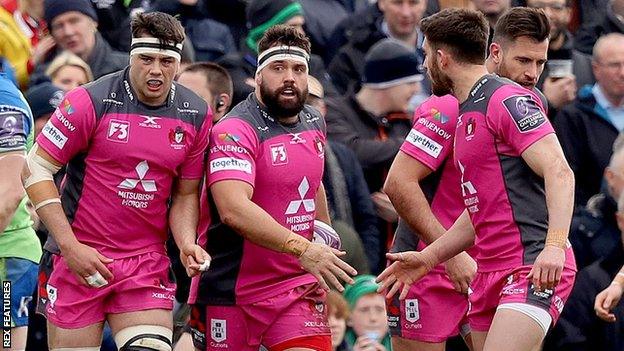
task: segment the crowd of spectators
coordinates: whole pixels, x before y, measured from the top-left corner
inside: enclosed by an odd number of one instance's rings
[[[616,219],[624,183],[624,142],[615,142],[624,128],[624,0],[216,0],[0,0],[0,67],[23,92],[32,110],[37,134],[68,91],[128,66],[132,16],[143,11],[162,11],[179,17],[187,32],[182,56],[183,76],[179,84],[189,84],[221,116],[254,90],[258,40],[271,25],[284,24],[296,27],[311,38],[309,104],[317,108],[326,119],[328,140],[324,179],[330,212],[347,253],[346,260],[361,273],[378,274],[385,265],[384,256],[390,245],[399,218],[382,186],[389,168],[411,126],[413,109],[431,92],[423,67],[423,36],[419,28],[421,18],[447,7],[464,5],[485,13],[492,29],[500,15],[512,6],[525,6],[544,9],[551,26],[548,59],[538,85],[548,102],[548,113],[576,178],[575,212],[570,237],[580,271],[575,288],[559,323],[547,339],[544,350],[623,349],[624,311],[621,304],[615,311],[617,324],[598,321],[592,308],[595,296],[607,286],[624,262],[622,227]],[[346,302],[336,293],[330,294],[329,306],[331,329],[346,336],[335,340],[335,350],[365,350],[358,328],[361,301],[368,303],[370,311],[384,305],[382,297],[374,294],[374,277],[363,275],[344,294]],[[28,350],[45,350],[45,323],[32,316]],[[380,329],[375,341],[379,350],[390,349],[386,330]],[[45,241],[46,228],[37,228],[41,241]],[[176,294],[182,304],[188,292]],[[178,278],[184,282],[184,272],[178,268]],[[178,284],[181,289],[188,289],[188,284]]]

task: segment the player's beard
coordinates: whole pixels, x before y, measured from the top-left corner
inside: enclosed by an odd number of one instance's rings
[[[534,89],[536,84],[537,84],[537,80],[526,80],[524,74],[519,77],[514,76],[511,71],[507,68],[506,60],[503,58],[496,71],[497,75],[513,80],[524,88],[530,90]]]
[[[260,84],[260,92],[263,103],[265,104],[271,115],[279,120],[295,116],[302,110],[308,95],[308,89],[301,90],[292,85],[285,85],[279,88],[274,91],[270,91],[268,87],[264,84]],[[280,94],[288,88],[293,90],[295,93],[295,99],[284,101],[280,99]]]
[[[428,71],[431,81],[432,93],[437,96],[443,96],[452,93],[453,87],[453,82],[448,76],[443,73],[436,63],[433,63],[433,67],[431,67]]]

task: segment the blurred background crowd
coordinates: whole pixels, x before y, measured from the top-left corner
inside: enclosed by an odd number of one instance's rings
[[[418,23],[424,17],[448,7],[469,7],[485,13],[492,29],[502,13],[514,5],[544,9],[551,23],[548,60],[537,85],[548,101],[548,114],[576,177],[576,208],[570,237],[580,271],[574,291],[556,328],[548,335],[543,350],[624,350],[624,307],[620,304],[614,312],[618,318],[614,324],[600,321],[593,312],[594,296],[606,287],[624,262],[624,230],[617,201],[624,189],[624,142],[616,139],[624,127],[624,0],[185,0],[0,0],[0,65],[23,92],[33,112],[37,134],[68,91],[126,67],[131,38],[130,21],[134,14],[146,11],[161,11],[177,16],[185,28],[187,36],[182,55],[182,75],[188,76],[179,83],[191,86],[221,116],[254,90],[258,40],[270,25],[289,24],[304,32],[312,41],[311,74],[308,103],[318,108],[326,118],[329,143],[326,152],[324,182],[334,226],[341,236],[347,262],[364,274],[378,274],[385,265],[384,255],[391,244],[398,216],[382,187],[390,165],[410,129],[413,110],[431,93],[423,68],[422,34]],[[374,275],[363,275],[342,294],[330,293],[329,302],[334,346],[339,350],[362,350],[357,341],[361,330],[378,330],[379,350],[390,350],[384,299],[375,293]],[[31,314],[28,350],[46,350],[44,318]],[[188,295],[188,280],[179,264],[175,246],[171,245],[170,256],[178,273],[177,301],[182,306]],[[622,33],[610,46],[594,46],[598,38],[609,33]],[[34,221],[42,243],[47,238],[46,230]],[[176,310],[179,324],[184,325],[184,307]],[[116,350],[108,337],[101,349]],[[461,342],[451,343],[447,349],[462,350]],[[605,64],[603,58],[618,58]]]

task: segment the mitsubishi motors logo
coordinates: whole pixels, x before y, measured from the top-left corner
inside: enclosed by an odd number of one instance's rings
[[[138,176],[138,179],[128,178],[122,181],[118,186],[119,188],[124,189],[131,190],[135,189],[140,182],[145,192],[156,192],[157,190],[155,180],[148,180],[144,179],[147,172],[148,172],[149,168],[147,161],[144,160],[138,164],[135,168],[136,172]]]
[[[294,200],[290,202],[286,210],[285,214],[290,215],[295,214],[299,212],[301,206],[303,206],[306,212],[311,212],[315,211],[315,205],[314,198],[310,198],[306,199],[305,197],[308,192],[310,188],[309,183],[305,176],[298,187],[298,191],[300,198],[299,200]]]
[[[461,173],[461,183],[462,195],[464,198],[464,204],[470,213],[475,213],[479,211],[478,204],[479,206],[479,198],[477,194],[477,191],[472,182],[468,181],[464,181],[464,174],[465,168],[463,164],[458,161],[458,165]]]
[[[473,184],[469,181],[464,182],[464,172],[465,168],[462,163],[458,161],[458,163],[461,173],[461,182],[462,196],[473,195],[477,193],[476,189]]]

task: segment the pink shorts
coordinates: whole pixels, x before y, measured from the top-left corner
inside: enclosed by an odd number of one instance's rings
[[[326,292],[316,284],[308,284],[259,302],[247,305],[223,306],[207,305],[194,305],[191,314],[189,325],[195,347],[200,350],[222,350],[257,351],[261,344],[269,349],[289,340],[310,336],[320,336],[329,339],[331,335],[327,319],[326,298]]]
[[[107,314],[113,314],[155,309],[172,309],[176,286],[170,267],[170,260],[166,255],[153,252],[125,258],[115,259],[113,263],[106,265],[115,278],[106,286],[99,288],[90,287],[79,282],[77,277],[71,272],[62,256],[49,254],[52,258],[42,259],[42,268],[40,272],[39,304],[38,311],[43,313],[51,323],[59,327],[67,329],[75,329],[85,327],[105,320]],[[43,265],[47,262],[51,269],[50,273],[45,272]]]
[[[535,306],[547,311],[552,318],[552,326],[556,323],[573,288],[576,271],[568,267],[564,267],[561,279],[556,288],[539,292],[534,291],[533,283],[525,278],[532,269],[532,265],[527,265],[506,270],[478,273],[471,284],[472,292],[469,297],[471,307],[468,313],[470,328],[474,331],[487,332],[491,325],[498,306],[510,303],[520,303]]]
[[[468,298],[466,294],[457,293],[445,273],[431,272],[410,287],[406,300],[400,301],[397,293],[392,300],[386,300],[388,320],[391,335],[411,340],[433,343],[445,342],[449,337],[459,334],[460,330],[468,330],[468,324],[466,316],[468,309]]]

